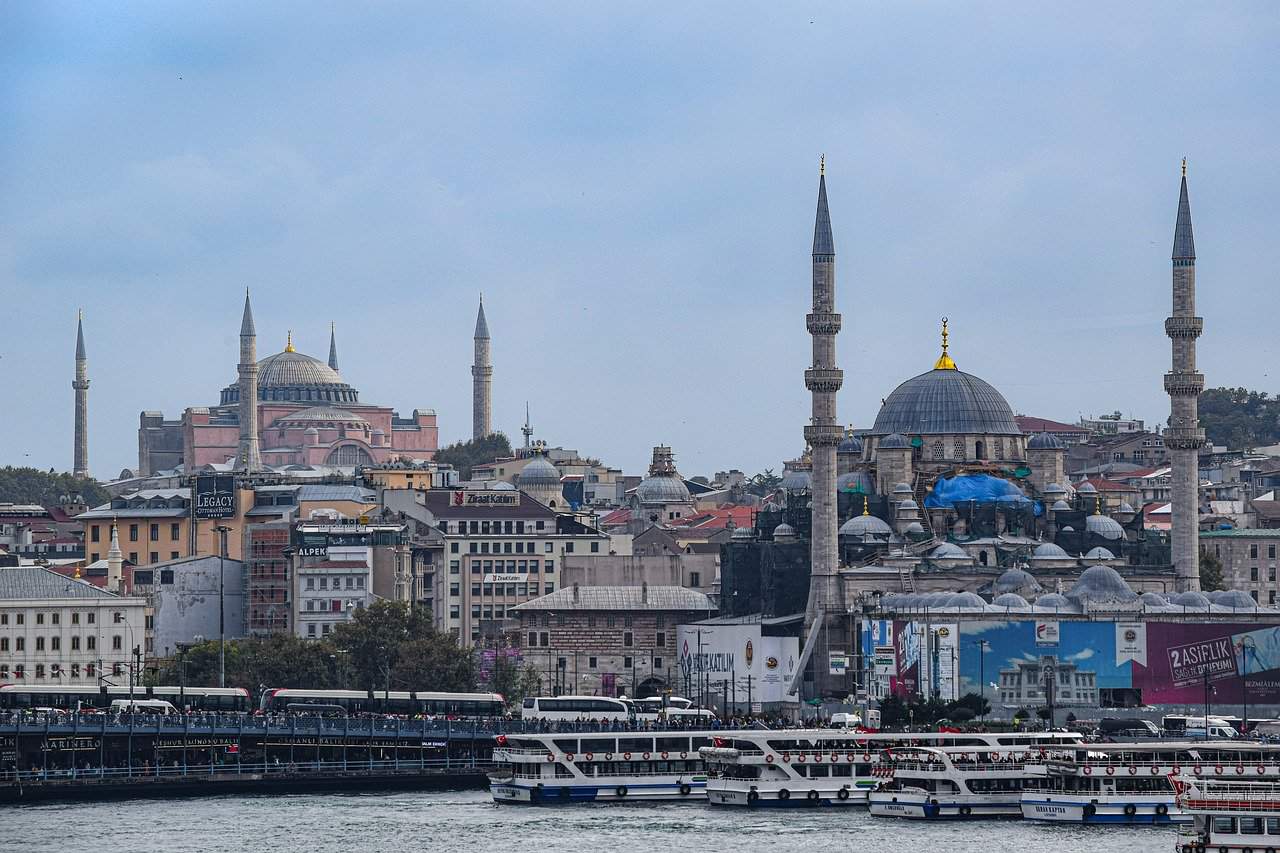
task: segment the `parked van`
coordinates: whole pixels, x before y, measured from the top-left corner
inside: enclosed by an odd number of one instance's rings
[[[1187,727],[1183,732],[1181,738],[1187,740],[1228,740],[1240,737],[1239,733],[1232,726],[1212,724],[1207,727]]]
[[[129,713],[176,714],[178,710],[169,701],[154,699],[116,699],[111,702],[110,710],[115,713]]]
[[[830,728],[854,728],[862,725],[862,717],[856,713],[837,712],[832,714],[829,721]]]

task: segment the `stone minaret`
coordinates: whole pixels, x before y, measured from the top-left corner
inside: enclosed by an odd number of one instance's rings
[[[1205,445],[1205,435],[1198,423],[1198,396],[1204,388],[1204,376],[1196,369],[1196,340],[1202,332],[1203,319],[1195,315],[1195,253],[1186,177],[1186,162],[1184,158],[1172,256],[1172,315],[1166,320],[1165,329],[1172,342],[1172,370],[1165,375],[1164,384],[1171,401],[1171,414],[1163,442],[1171,450],[1173,474],[1172,503],[1172,559],[1176,577],[1175,584],[1178,591],[1199,590],[1199,535],[1198,450]]]
[[[526,419],[521,430],[524,437],[524,448],[527,452],[531,447],[531,439],[534,432],[530,422],[529,407],[528,401],[526,403]]]
[[[811,423],[804,428],[804,440],[812,449],[812,491],[810,591],[806,613],[806,635],[823,628],[832,616],[843,612],[837,574],[838,566],[836,495],[836,448],[845,434],[836,417],[836,394],[842,385],[843,373],[836,365],[835,341],[841,326],[841,315],[835,312],[835,254],[825,184],[825,162],[821,166],[812,254],[812,312],[807,315],[807,328],[812,337],[812,366],[805,371],[805,383],[812,396]],[[815,687],[822,692],[827,670],[826,654],[819,658],[814,654]],[[829,634],[822,648],[843,647],[844,643]]]
[[[123,555],[120,549],[118,535],[118,527],[116,522],[113,518],[110,533],[110,544],[107,556],[108,565],[106,587],[108,591],[118,594],[123,594]]]
[[[474,334],[474,360],[472,368],[473,380],[473,439],[483,438],[491,434],[491,400],[492,368],[490,358],[490,336],[481,299]]]
[[[328,360],[328,366],[337,372],[339,369],[336,345],[336,329],[335,324],[331,322],[331,336]]]
[[[73,476],[85,478],[90,476],[88,464],[87,409],[87,396],[90,382],[87,376],[87,357],[83,334],[82,311],[78,316],[75,361],[75,377],[72,384],[74,391],[74,433]]]
[[[240,333],[239,394],[239,440],[236,461],[236,470],[253,471],[261,468],[259,449],[258,416],[258,368],[256,358],[256,334],[248,291],[247,289]]]

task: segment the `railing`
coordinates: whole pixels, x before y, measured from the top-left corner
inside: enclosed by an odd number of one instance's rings
[[[223,779],[240,776],[305,777],[309,775],[353,774],[370,775],[414,774],[429,771],[442,773],[455,770],[483,771],[494,769],[492,762],[480,762],[469,759],[434,759],[420,761],[402,760],[298,761],[160,766],[107,767],[0,771],[0,783],[30,784],[119,780],[138,781],[189,778],[206,778]]]
[[[1026,766],[1021,762],[987,763],[960,763],[948,765],[942,762],[931,762],[903,761],[880,763],[878,766],[896,771],[905,770],[918,772],[943,773],[958,775],[966,775],[976,773],[992,773],[1016,771],[1021,773]]]

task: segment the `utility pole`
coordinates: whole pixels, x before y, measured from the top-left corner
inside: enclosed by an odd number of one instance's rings
[[[225,687],[225,615],[224,572],[227,547],[227,534],[231,528],[225,525],[219,525],[213,529],[219,534],[219,687]]]

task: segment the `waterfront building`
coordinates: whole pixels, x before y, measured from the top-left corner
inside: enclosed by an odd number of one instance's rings
[[[146,601],[141,597],[117,594],[37,566],[0,567],[0,682],[41,685],[98,685],[100,676],[127,677],[131,666],[136,676],[145,658]]]
[[[1265,606],[1277,605],[1277,593],[1280,589],[1277,580],[1277,553],[1280,548],[1280,529],[1248,528],[1206,530],[1200,533],[1200,553],[1211,553],[1221,561],[1223,582],[1228,589],[1244,591],[1256,602]]]
[[[150,613],[150,650],[156,657],[169,657],[177,653],[181,645],[224,637],[229,640],[245,637],[245,590],[244,565],[241,561],[205,555],[159,562],[133,572],[134,592],[145,595]]]
[[[678,586],[582,586],[575,584],[513,606],[510,613],[518,622],[517,643],[524,664],[535,668],[541,676],[540,695],[575,694],[648,697],[676,687],[680,682],[677,626],[713,615],[715,607],[708,595]]]
[[[346,469],[404,458],[429,461],[439,446],[435,411],[417,408],[405,419],[388,407],[361,403],[358,390],[337,370],[336,334],[331,330],[329,362],[298,352],[289,333],[284,350],[261,359],[256,359],[256,328],[247,293],[240,331],[239,380],[223,389],[217,406],[189,406],[178,420],[166,420],[160,412],[146,411],[140,416],[138,476],[182,467],[187,473],[232,462],[235,469],[256,471],[266,467],[294,465],[326,465]]]
[[[309,520],[297,523],[293,528],[291,549],[292,609],[291,615],[294,634],[311,639],[327,636],[337,624],[354,618],[356,611],[368,606],[377,598],[408,603],[410,599],[410,563],[404,524],[375,522],[341,517],[335,512],[327,519],[317,512]]]

